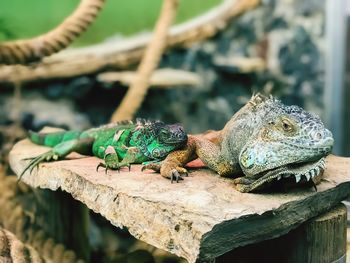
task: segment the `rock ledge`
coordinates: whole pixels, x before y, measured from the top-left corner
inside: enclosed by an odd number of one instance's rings
[[[140,172],[140,165],[134,165],[131,171],[109,171],[107,175],[102,170],[96,173],[96,167],[100,160],[94,157],[84,157],[73,154],[65,160],[42,164],[29,175],[28,171],[23,177],[24,182],[34,187],[47,188],[54,191],[60,188],[69,193],[75,198],[106,218],[115,226],[125,227],[137,238],[155,246],[185,258],[190,262],[211,259],[223,254],[235,248],[285,234],[305,221],[333,207],[350,195],[350,159],[333,156],[327,157],[327,170],[317,192],[312,189],[296,189],[288,193],[262,194],[242,194],[234,189],[232,180],[219,177],[207,169],[194,170],[184,181],[172,184],[158,174]],[[35,156],[46,151],[46,147],[34,145],[26,139],[16,144],[10,154],[10,163],[13,170],[19,175],[27,163],[23,158]]]

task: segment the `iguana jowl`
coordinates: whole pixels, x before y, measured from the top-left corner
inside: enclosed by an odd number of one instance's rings
[[[24,173],[28,170],[32,171],[39,163],[46,161],[62,159],[70,153],[75,152],[88,155],[93,155],[105,160],[100,163],[97,168],[101,166],[107,169],[112,169],[119,170],[121,167],[128,166],[130,170],[130,164],[136,163],[153,162],[157,162],[163,159],[172,151],[180,148],[186,144],[187,140],[187,135],[181,125],[177,124],[167,125],[160,121],[146,121],[140,120],[136,122],[127,122],[107,125],[87,130],[82,132],[72,131],[67,131],[52,133],[40,133],[30,132],[29,137],[31,141],[37,144],[53,147],[51,150],[34,158],[30,158],[31,161],[22,172],[19,177],[19,181]]]
[[[238,176],[245,175],[234,180],[237,190],[244,192],[249,192],[261,189],[273,181],[287,178],[293,176],[296,182],[305,181],[310,181],[316,176],[323,172],[325,164],[324,157],[332,151],[333,139],[331,132],[325,128],[319,117],[304,110],[297,106],[286,106],[276,99],[257,94],[241,109],[231,118],[222,130],[211,134],[211,140],[204,135],[190,135],[186,148],[170,153],[161,165],[149,165],[145,167],[160,171],[164,177],[177,177],[181,179],[181,174],[188,172],[182,167],[188,162],[198,157],[210,168],[214,170],[221,176]]]

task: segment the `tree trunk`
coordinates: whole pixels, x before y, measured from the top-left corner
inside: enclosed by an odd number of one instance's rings
[[[308,221],[297,228],[291,231],[287,234],[278,238],[261,242],[236,249],[218,258],[215,263],[233,262],[238,263],[265,262],[307,263],[346,263],[346,241],[347,211],[345,205],[340,204],[331,210]]]

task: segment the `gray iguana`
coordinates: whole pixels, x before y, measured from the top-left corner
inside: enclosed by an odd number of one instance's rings
[[[32,159],[19,176],[19,181],[27,169],[31,171],[40,163],[46,161],[62,159],[70,153],[75,152],[88,155],[93,155],[105,160],[97,166],[97,170],[101,166],[107,169],[112,169],[119,170],[121,167],[128,166],[130,171],[130,164],[137,163],[157,162],[162,160],[172,151],[180,148],[186,144],[187,140],[187,135],[180,124],[167,125],[160,121],[149,121],[139,120],[136,122],[125,122],[114,124],[110,124],[81,132],[75,131],[65,131],[53,133],[41,133],[29,132],[29,139],[34,143],[51,147],[52,149],[34,158],[28,158]]]
[[[261,189],[273,182],[279,180],[284,181],[293,177],[296,183],[303,182],[314,182],[311,180],[323,172],[325,165],[325,156],[330,153],[333,145],[333,138],[331,132],[325,128],[319,117],[304,110],[297,106],[286,106],[276,99],[257,94],[229,120],[222,130],[210,134],[211,139],[206,135],[190,135],[186,148],[170,153],[161,164],[148,164],[143,169],[152,169],[160,172],[165,177],[182,179],[181,174],[187,175],[187,170],[183,168],[186,163],[198,157],[210,168],[217,172],[221,176],[244,176],[235,179],[236,189],[242,192],[249,192]]]

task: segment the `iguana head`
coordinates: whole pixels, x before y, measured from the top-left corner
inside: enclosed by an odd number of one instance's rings
[[[182,125],[180,124],[166,124],[160,121],[150,121],[138,120],[136,128],[137,132],[133,135],[135,138],[137,145],[145,149],[143,153],[147,156],[152,159],[159,159],[163,158],[168,155],[172,151],[178,149],[184,146],[187,142],[187,135]]]
[[[255,183],[261,185],[268,181],[277,180],[287,177],[294,176],[296,181],[304,180],[308,181],[313,177],[321,173],[324,168],[324,162],[323,158],[330,153],[333,145],[333,141],[332,133],[325,128],[320,118],[317,116],[308,112],[297,106],[286,106],[274,98],[270,98],[255,107],[257,126],[255,131],[240,152],[239,163],[245,175],[259,179]]]
[[[158,134],[158,138],[159,142],[165,145],[178,145],[183,146],[187,141],[187,135],[184,130],[183,126],[179,124],[163,124],[159,126]]]

